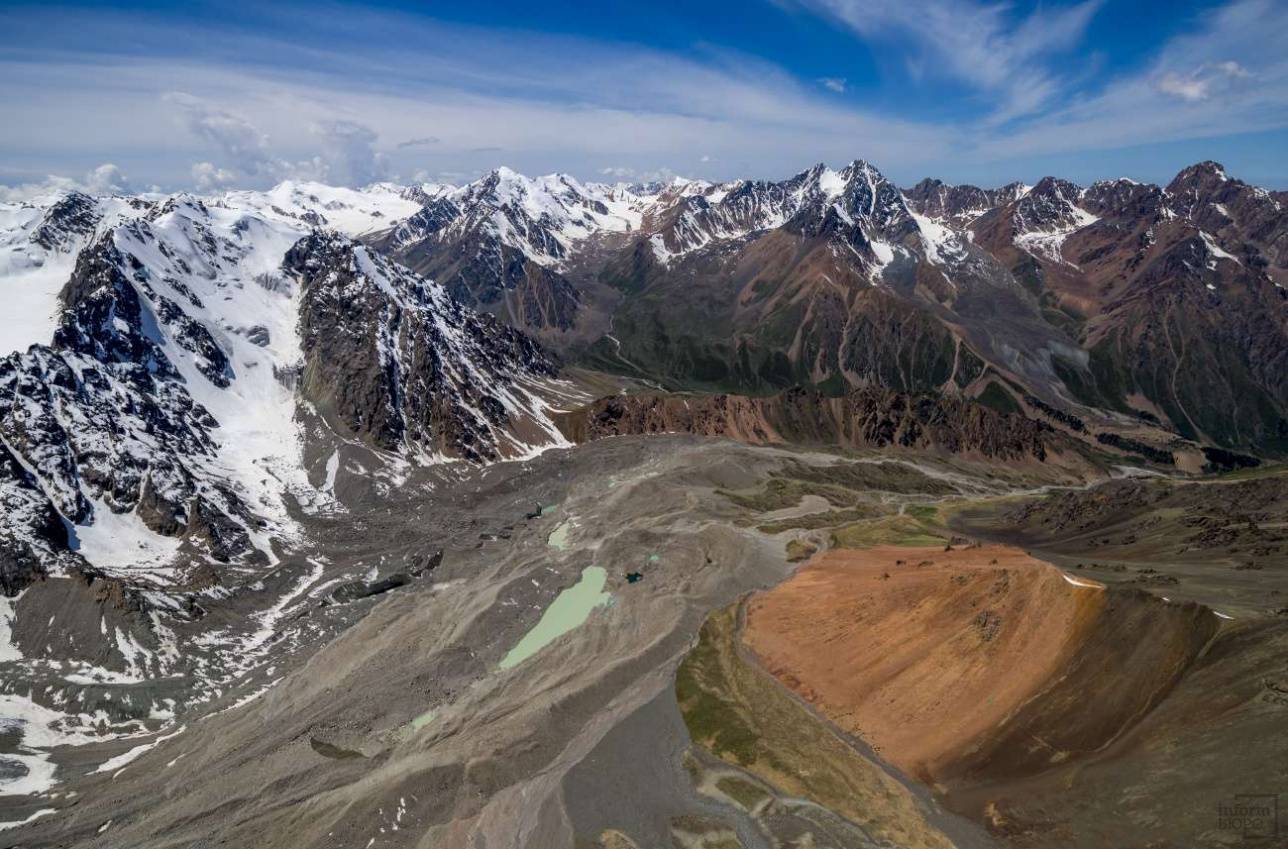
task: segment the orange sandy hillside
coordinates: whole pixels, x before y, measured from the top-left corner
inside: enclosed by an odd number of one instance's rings
[[[863,737],[881,756],[907,773],[929,783],[1036,694],[1058,673],[1081,642],[1081,634],[1094,623],[1107,595],[1099,585],[1079,586],[1069,583],[1055,567],[1008,546],[986,546],[952,550],[885,546],[864,550],[834,550],[819,556],[789,581],[749,601],[743,640],[769,671],[848,732]]]

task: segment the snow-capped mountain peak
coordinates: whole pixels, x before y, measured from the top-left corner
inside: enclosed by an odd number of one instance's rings
[[[9,205],[2,209],[5,294],[27,284],[35,271],[48,277],[36,313],[50,316],[48,329],[0,360],[0,438],[14,462],[2,485],[24,504],[38,493],[53,513],[32,507],[26,551],[51,546],[46,518],[56,514],[71,532],[65,546],[98,567],[160,577],[181,547],[221,560],[272,561],[277,556],[269,536],[288,540],[293,532],[286,496],[305,504],[319,498],[306,473],[301,408],[331,410],[334,386],[361,386],[364,351],[344,348],[345,338],[377,345],[371,355],[384,393],[349,396],[348,416],[327,418],[339,440],[357,440],[404,462],[435,462],[455,458],[483,461],[532,452],[562,439],[543,411],[538,389],[554,372],[536,344],[453,301],[443,289],[354,243],[343,232],[363,231],[382,218],[421,209],[396,187],[381,185],[358,190],[286,182],[265,193],[233,192],[207,198],[182,193],[145,201],[69,194],[29,208]],[[389,408],[401,422],[399,440],[383,440],[371,426]],[[316,336],[326,314],[335,319],[324,337]],[[335,380],[317,382],[318,369],[328,372]]]
[[[229,192],[211,199],[212,205],[255,211],[265,218],[294,222],[299,227],[323,227],[353,236],[385,229],[419,211],[427,198],[439,197],[446,187],[431,184],[409,187],[403,187],[388,183],[377,183],[362,189],[336,187],[314,182],[287,180],[264,192],[244,191]]]

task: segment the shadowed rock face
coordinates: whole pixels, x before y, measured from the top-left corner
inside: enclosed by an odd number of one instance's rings
[[[1125,180],[1105,181],[1083,190],[1045,181],[1044,216],[1026,215],[1025,206],[1040,189],[981,218],[973,227],[977,242],[997,256],[1035,293],[1046,314],[1066,328],[1089,355],[1087,373],[1064,360],[1056,363],[1069,393],[1084,405],[1128,411],[1149,408],[1184,437],[1245,449],[1282,452],[1288,440],[1288,303],[1283,250],[1288,220],[1281,205],[1265,192],[1232,179],[1216,163],[1202,163],[1182,171],[1166,189]],[[1079,211],[1095,219],[1072,229],[1060,222],[1072,221]]]
[[[376,247],[386,250],[419,273],[442,282],[453,296],[465,303],[494,311],[518,327],[567,330],[575,324],[580,297],[577,289],[560,273],[533,261],[522,251],[505,244],[489,233],[473,228],[447,241],[437,241],[441,219],[451,213],[460,214],[449,199],[440,199],[407,222],[404,227],[423,227],[422,242],[409,242],[396,245],[390,240],[376,241]]]
[[[1024,193],[1025,187],[1018,183],[1012,183],[996,189],[984,189],[970,185],[949,185],[940,180],[927,178],[904,192],[906,199],[917,212],[928,217],[950,221],[959,226],[964,226],[977,217],[992,209],[1014,200]]]
[[[47,250],[66,250],[75,244],[77,238],[92,233],[102,216],[96,201],[83,193],[72,191],[51,206],[31,235],[31,241]]]
[[[725,395],[703,396],[667,396],[633,395],[607,397],[566,417],[561,425],[574,440],[585,441],[616,435],[678,432],[723,437],[759,444],[788,442],[865,447],[894,447],[939,450],[998,459],[1046,460],[1049,450],[1066,447],[1068,443],[1047,426],[1020,415],[1002,413],[960,398],[904,394],[892,390],[870,387],[834,397],[799,389],[768,397]]]
[[[533,340],[489,317],[469,310],[439,287],[345,239],[316,232],[297,243],[288,253],[283,267],[301,282],[300,329],[304,359],[300,388],[302,396],[333,416],[350,432],[377,447],[391,451],[412,445],[443,454],[478,461],[499,458],[503,432],[532,400],[522,382],[555,375],[554,365]]]
[[[226,386],[232,366],[207,329],[155,289],[139,260],[118,250],[111,234],[83,250],[61,296],[64,309],[50,346],[38,345],[0,361],[0,435],[27,459],[52,507],[73,523],[91,520],[95,509],[88,497],[101,499],[102,508],[122,513],[136,509],[149,528],[165,536],[186,536],[199,531],[217,558],[225,561],[248,550],[249,540],[240,520],[250,513],[232,489],[203,480],[216,448],[211,433],[219,424],[193,396],[160,339],[159,324],[172,344],[191,355],[195,367],[215,386]],[[142,224],[134,233],[150,240],[150,231]]]
[[[993,346],[989,335],[968,331],[984,302],[990,315],[1002,308],[1025,340],[1025,351],[1049,345],[1022,291],[1003,269],[956,237],[944,237],[932,245],[900,192],[869,164],[857,162],[835,173],[818,166],[782,183],[742,183],[714,201],[702,196],[685,199],[687,208],[655,234],[609,260],[601,276],[628,294],[614,316],[612,344],[601,343],[590,354],[606,367],[633,368],[677,386],[707,390],[766,391],[797,385],[881,385],[909,392],[967,386],[981,375],[983,362],[976,350]],[[942,267],[927,259],[930,254],[960,270],[951,284]],[[947,324],[942,310],[953,305],[960,311],[958,327]]]
[[[13,596],[38,577],[47,574],[49,565],[61,559],[70,560],[67,532],[51,502],[40,489],[34,477],[23,467],[6,447],[0,444],[0,504],[3,508],[3,520],[0,524],[0,595]]]

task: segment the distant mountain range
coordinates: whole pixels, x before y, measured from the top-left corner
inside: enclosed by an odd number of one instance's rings
[[[0,583],[11,592],[42,570],[75,561],[161,570],[185,549],[226,561],[273,561],[272,536],[289,530],[291,504],[325,503],[349,474],[392,487],[408,464],[505,459],[566,443],[567,410],[593,401],[596,390],[559,378],[570,365],[616,374],[656,388],[768,396],[799,389],[810,393],[767,404],[720,401],[726,429],[747,416],[801,433],[858,435],[836,415],[858,403],[912,409],[910,398],[952,396],[946,419],[925,408],[868,421],[917,421],[917,433],[938,433],[936,421],[970,421],[972,446],[1004,445],[1031,456],[1048,440],[969,413],[962,401],[1024,416],[1111,453],[1194,468],[1215,456],[1284,453],[1288,443],[1288,197],[1239,182],[1209,161],[1185,169],[1165,188],[1118,179],[1083,187],[1055,178],[989,190],[928,180],[901,190],[863,161],[835,171],[820,164],[784,181],[585,184],[563,174],[530,179],[503,167],[466,186],[380,184],[357,190],[301,183],[213,196],[92,197],[74,192],[0,206],[0,285],[10,306],[0,331],[0,489],[8,518],[0,530]],[[612,432],[693,421],[663,404],[666,414],[619,414]]]
[[[502,168],[459,190],[434,189],[425,209],[368,240],[376,248],[443,282],[457,296],[526,329],[570,358],[682,388],[766,393],[804,384],[835,393],[860,385],[963,394],[1041,413],[1048,405],[1108,426],[1149,422],[1187,439],[1249,451],[1282,452],[1288,442],[1288,198],[1232,179],[1214,162],[1184,169],[1166,188],[1117,179],[1083,187],[1056,178],[988,190],[927,180],[901,191],[867,163],[856,162],[836,172],[820,165],[782,182],[747,181],[719,184],[680,180],[663,185],[583,185],[565,175],[528,179]]]

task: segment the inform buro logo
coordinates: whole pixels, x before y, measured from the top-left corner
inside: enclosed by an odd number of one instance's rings
[[[1278,808],[1278,796],[1270,794],[1244,794],[1234,796],[1231,800],[1218,803],[1218,827],[1222,830],[1235,832],[1248,839],[1263,838],[1273,839],[1279,837]]]

